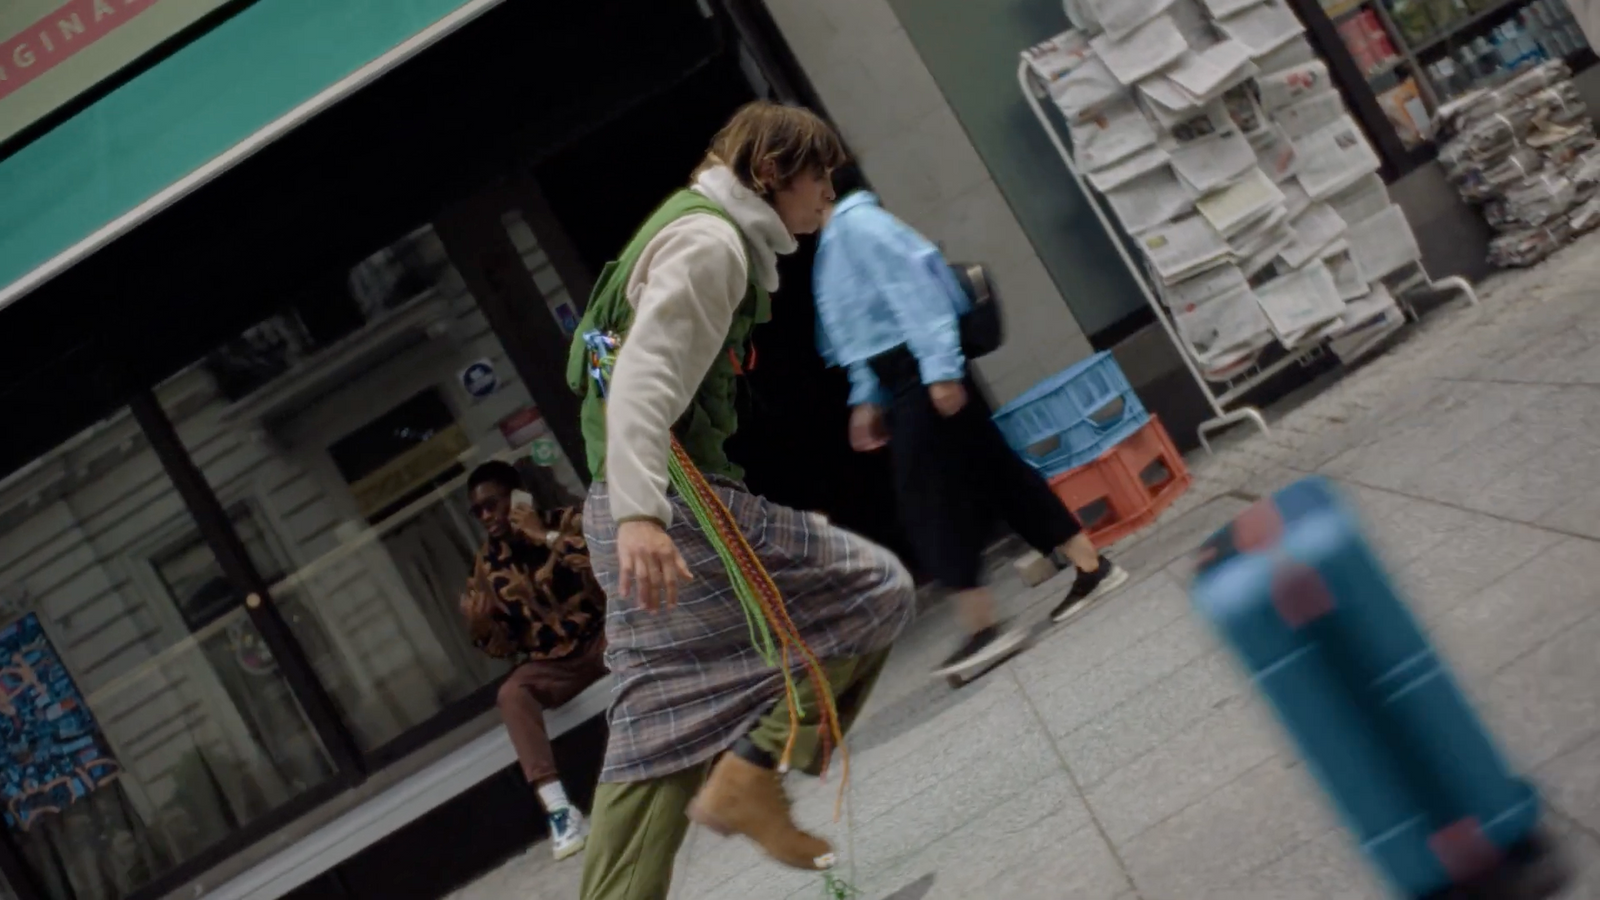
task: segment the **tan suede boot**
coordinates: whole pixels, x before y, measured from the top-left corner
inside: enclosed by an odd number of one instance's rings
[[[823,870],[831,868],[836,862],[831,846],[825,841],[798,828],[792,820],[789,800],[783,788],[779,774],[728,752],[721,757],[688,809],[689,819],[721,835],[742,835],[757,843],[771,857],[789,867],[805,870]]]

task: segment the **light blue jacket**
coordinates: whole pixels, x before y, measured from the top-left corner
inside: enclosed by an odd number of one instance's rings
[[[965,375],[965,362],[960,346],[959,319],[970,303],[936,245],[883,209],[874,195],[863,190],[840,200],[820,238],[812,275],[817,314],[817,344],[822,357],[832,365],[848,369],[852,388],[850,405],[884,401],[878,381],[866,361],[903,344],[916,357],[924,384],[961,380]]]

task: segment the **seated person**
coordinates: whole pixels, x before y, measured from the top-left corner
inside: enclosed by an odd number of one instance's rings
[[[572,700],[606,673],[603,661],[605,596],[591,574],[579,509],[538,510],[523,489],[518,472],[509,464],[496,461],[479,466],[468,478],[471,512],[488,533],[460,602],[474,644],[493,657],[519,660],[499,690],[498,705],[526,778],[533,785],[548,816],[555,858],[564,859],[583,851],[588,829],[580,812],[571,804],[559,779],[543,712]]]

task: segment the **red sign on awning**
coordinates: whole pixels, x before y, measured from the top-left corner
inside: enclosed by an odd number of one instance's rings
[[[69,0],[57,10],[41,18],[27,29],[5,39],[0,45],[0,99],[5,98],[128,22],[135,16],[153,6],[157,0]]]

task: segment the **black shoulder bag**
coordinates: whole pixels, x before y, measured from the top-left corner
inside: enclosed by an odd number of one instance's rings
[[[997,350],[1003,342],[1003,325],[993,281],[984,265],[966,263],[950,263],[951,270],[969,300],[970,308],[960,317],[959,326],[962,352],[969,359],[980,358]]]

